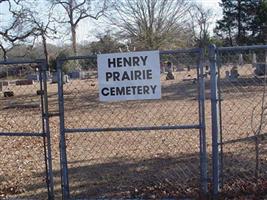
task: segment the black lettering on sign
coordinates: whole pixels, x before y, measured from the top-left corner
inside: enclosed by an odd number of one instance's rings
[[[122,81],[127,80],[131,80],[129,76],[127,71],[124,71],[122,77],[121,81],[122,79]]]
[[[107,88],[107,87],[102,89],[101,92],[103,96],[112,96],[129,95],[144,95],[155,94],[157,86],[158,85],[144,85],[142,86],[135,86],[117,87],[113,87]]]
[[[149,86],[145,85],[143,87],[143,94],[149,94]]]
[[[138,86],[132,86],[132,92],[134,96],[136,93],[136,87]]]
[[[127,95],[131,95],[131,89],[128,85],[128,87],[126,87],[126,93]]]
[[[114,67],[113,68],[119,67],[117,68],[124,67],[133,67],[142,65],[146,67],[147,61],[148,56],[143,56],[137,57],[139,56],[134,56],[132,57],[126,57],[112,58],[108,58],[108,68]]]
[[[119,76],[120,78],[120,72],[113,72],[113,81],[120,81]]]
[[[122,67],[123,66],[122,63],[122,58],[117,58],[117,67]]]
[[[108,82],[111,77],[112,77],[112,73],[110,72],[106,72],[106,81]]]
[[[152,79],[152,70],[150,69],[146,70],[142,70],[126,71],[118,72],[120,71],[110,72],[106,72],[106,80],[107,82],[111,80],[116,81],[122,81],[139,80]]]
[[[148,79],[152,79],[152,70],[150,68],[148,71],[147,69],[146,78]]]
[[[120,89],[120,87],[116,87],[116,95],[125,95],[125,87],[121,87]]]
[[[139,66],[139,60],[140,62],[139,57],[134,57],[132,58],[133,60],[133,66]]]
[[[146,64],[147,56],[143,57],[144,56],[140,56],[141,60],[143,61],[143,65],[146,66]]]
[[[137,93],[141,95],[142,94],[143,86],[137,86],[137,91],[138,89]]]
[[[110,57],[108,60],[108,67],[111,68],[111,66],[116,67],[116,61],[114,57],[111,61]]]
[[[112,87],[110,89],[110,94],[111,96],[115,96],[116,94],[115,93],[115,89],[116,88]]]
[[[124,66],[132,66],[132,61],[131,57],[127,58],[123,58]]]
[[[104,96],[108,96],[109,94],[109,89],[107,88],[103,88],[101,91],[102,95]]]
[[[155,92],[157,85],[152,86],[151,84],[150,88],[151,87],[153,94],[155,94]]]
[[[135,72],[134,70],[135,76],[135,80],[141,80],[141,76],[142,74],[140,70],[136,70]]]

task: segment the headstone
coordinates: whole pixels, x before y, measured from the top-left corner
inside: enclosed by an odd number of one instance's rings
[[[167,62],[167,73],[166,80],[173,80],[174,78],[174,76],[172,72],[172,63],[171,62]]]
[[[44,94],[43,90],[37,90],[36,93],[38,96]]]
[[[46,71],[46,73],[47,79],[51,78],[51,74],[50,71]]]
[[[229,71],[225,71],[225,75],[226,79],[230,79],[230,72]]]
[[[232,67],[232,68],[230,72],[230,80],[233,81],[237,81],[237,79],[239,75],[237,66],[236,66]]]
[[[9,84],[10,86],[9,81],[1,81],[2,86],[9,86]]]
[[[52,78],[50,72],[48,71],[44,72],[46,73],[46,79],[47,81],[51,79]],[[44,74],[43,73],[41,74],[43,81],[44,79]]]
[[[25,79],[26,80],[18,80],[14,83],[17,85],[30,85],[34,84],[34,81],[33,80],[29,80]]]
[[[52,77],[52,82],[50,83],[58,83],[58,80],[57,73],[54,73]],[[63,84],[71,82],[70,81],[69,76],[68,75],[64,75],[63,78]]]
[[[187,71],[190,71],[191,70],[189,64],[187,67]]]
[[[28,76],[27,74],[27,79],[30,80],[35,81],[39,81],[39,75],[37,74],[29,74]]]
[[[243,54],[239,54],[239,61],[238,62],[240,63],[237,63],[241,66],[243,66],[244,63],[243,58]]]
[[[266,73],[267,64],[263,63],[256,63],[256,67],[255,71],[254,71],[256,75],[261,76],[265,75]]]
[[[68,75],[64,75],[63,78],[63,83],[69,83],[70,81],[69,80],[69,76]]]
[[[57,73],[55,73],[52,75],[52,79],[51,83],[58,83],[58,80]]]
[[[68,73],[69,77],[72,79],[83,79],[84,77],[84,73],[80,71],[76,70],[78,71],[73,71]]]
[[[12,91],[5,91],[4,93],[4,97],[10,97],[14,96],[14,92]]]
[[[253,53],[252,56],[252,66],[255,67],[256,67],[257,60],[256,55],[256,53]]]
[[[167,73],[166,80],[174,80],[174,76],[172,72],[168,71],[170,72]]]

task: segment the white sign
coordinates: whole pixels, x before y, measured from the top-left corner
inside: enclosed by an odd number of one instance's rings
[[[98,70],[98,77],[99,87],[100,101],[109,101],[130,100],[153,99],[161,99],[160,70],[160,64],[159,51],[145,51],[143,52],[129,52],[125,53],[105,54],[101,54],[97,56]]]

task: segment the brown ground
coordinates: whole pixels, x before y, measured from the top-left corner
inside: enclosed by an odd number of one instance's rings
[[[75,198],[96,197],[134,198],[191,197],[198,197],[199,191],[199,130],[167,130],[165,131],[71,133],[66,136],[71,197]],[[66,128],[89,128],[147,126],[198,124],[198,114],[197,85],[191,80],[182,80],[196,77],[196,73],[189,71],[175,72],[175,80],[166,82],[162,76],[162,100],[130,101],[126,102],[100,103],[98,97],[96,79],[76,80],[64,85],[65,103],[65,120]],[[42,138],[24,137],[0,137],[0,199],[13,197],[39,199],[46,199],[43,148]],[[237,83],[225,79],[225,71],[231,67],[224,67],[221,72],[222,80],[222,113],[223,141],[227,141],[254,135],[260,120],[261,100],[263,89],[262,79],[258,79],[253,76],[253,69],[250,65],[239,69],[240,76]],[[42,132],[40,108],[35,106],[39,101],[36,91],[39,87],[38,83],[31,86],[9,86],[15,93],[15,97],[0,99],[0,132]],[[239,196],[243,191],[250,193],[256,188],[254,183],[255,161],[255,142],[251,140],[223,145],[224,157],[224,195],[230,198]],[[59,134],[58,117],[52,117],[50,126],[52,137],[52,144],[56,197],[60,199],[59,144]],[[266,145],[262,137],[259,146],[260,177],[261,191],[264,194],[266,175]],[[209,77],[207,77],[206,86],[206,114],[208,155],[211,155],[211,123]],[[57,84],[49,84],[49,109],[52,113],[57,111]],[[261,133],[265,131],[264,127]],[[209,159],[209,167],[211,163]]]

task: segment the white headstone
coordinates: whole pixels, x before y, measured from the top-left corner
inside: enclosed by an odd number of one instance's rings
[[[243,54],[239,54],[239,65],[243,66],[244,63],[243,58]]]
[[[256,53],[253,53],[252,56],[252,63],[254,66],[257,62],[257,58]]]

